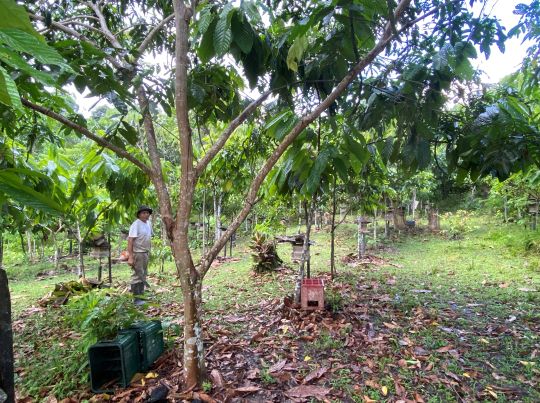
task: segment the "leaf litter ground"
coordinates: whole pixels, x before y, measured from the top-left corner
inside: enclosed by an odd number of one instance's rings
[[[244,401],[303,402],[314,401],[365,402],[378,401],[407,402],[442,401],[540,401],[539,341],[540,327],[537,314],[527,315],[520,303],[504,300],[476,300],[471,297],[440,293],[432,286],[414,288],[400,277],[401,265],[372,255],[359,262],[350,256],[343,259],[347,266],[333,282],[323,273],[327,287],[326,294],[340,297],[324,311],[304,312],[293,306],[290,297],[267,299],[258,303],[244,304],[236,302],[226,309],[215,309],[205,313],[205,338],[207,368],[210,382],[202,390],[186,389],[182,383],[181,336],[174,339],[174,348],[168,350],[156,363],[150,373],[137,375],[129,388],[119,390],[113,395],[92,395],[87,391],[80,391],[62,402],[95,401],[171,401],[240,402]],[[182,308],[178,303],[169,302],[149,308],[149,314],[156,317],[181,317]],[[283,268],[273,280],[283,284],[293,282],[295,274],[291,269]],[[268,282],[266,275],[252,275],[253,287]],[[483,287],[506,288],[505,283],[485,283]],[[390,263],[393,271],[386,270]]]

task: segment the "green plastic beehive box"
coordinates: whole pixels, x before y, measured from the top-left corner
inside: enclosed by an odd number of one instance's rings
[[[140,371],[147,371],[155,361],[163,352],[164,348],[163,333],[162,326],[160,321],[152,321],[150,322],[139,322],[127,329],[121,331],[121,333],[134,333],[138,338],[140,352],[141,362]]]
[[[127,387],[135,373],[139,370],[141,363],[138,338],[132,333],[121,333],[115,340],[98,342],[90,347],[88,351],[90,366],[91,389],[95,393],[108,393],[113,392],[115,387]]]

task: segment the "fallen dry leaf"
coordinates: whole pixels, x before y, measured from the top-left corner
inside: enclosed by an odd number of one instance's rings
[[[308,374],[304,379],[302,383],[306,384],[314,380],[319,378],[325,374],[329,369],[328,367],[322,367],[320,368],[315,370]]]
[[[301,385],[288,390],[285,395],[291,398],[301,398],[314,397],[322,399],[330,392],[330,389],[317,386],[307,385]]]
[[[269,368],[269,372],[272,373],[277,372],[283,369],[287,362],[287,360],[285,359],[283,360],[282,360],[273,365]]]
[[[245,393],[251,393],[256,392],[260,390],[260,387],[252,385],[249,386],[241,387],[235,389],[236,392]]]

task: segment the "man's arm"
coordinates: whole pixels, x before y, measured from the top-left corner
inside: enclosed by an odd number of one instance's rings
[[[132,237],[128,237],[128,249],[127,247],[128,255],[128,262],[127,260],[128,265],[132,266],[133,264],[133,248],[134,238]]]

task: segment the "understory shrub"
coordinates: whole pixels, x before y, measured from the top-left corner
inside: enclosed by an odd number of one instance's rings
[[[267,236],[258,232],[254,234],[249,247],[252,251],[251,253],[254,263],[253,269],[257,272],[262,272],[274,270],[282,264],[282,259],[278,256],[275,242],[268,240]]]
[[[145,318],[144,313],[133,304],[133,296],[129,293],[121,293],[110,289],[94,290],[83,295],[75,298],[66,306],[65,319],[68,324],[75,331],[81,334],[84,349],[99,340],[114,339],[119,330],[129,327],[135,322]]]

